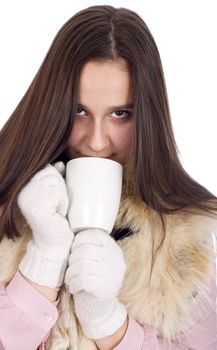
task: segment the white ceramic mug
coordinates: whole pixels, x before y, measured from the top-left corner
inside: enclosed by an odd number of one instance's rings
[[[76,233],[82,230],[90,228],[98,228],[103,230],[108,233],[111,233],[117,216],[120,203],[122,184],[122,174],[123,172],[122,165],[115,161],[104,158],[90,157],[83,157],[70,160],[66,166],[66,182],[69,198],[69,202],[68,219],[72,230]]]

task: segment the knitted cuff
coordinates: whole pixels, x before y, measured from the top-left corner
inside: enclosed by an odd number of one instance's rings
[[[94,339],[101,339],[107,336],[114,334],[124,323],[127,317],[127,312],[125,306],[119,302],[115,301],[110,304],[111,307],[108,314],[106,314],[106,309],[102,310],[102,317],[97,319],[95,318],[94,307],[92,313],[92,317],[89,317],[88,313],[84,313],[82,316],[82,321],[81,323],[84,334],[89,338]]]
[[[50,255],[40,250],[34,243],[34,241],[30,241],[28,244],[26,255],[24,256],[19,265],[19,269],[24,276],[28,278],[32,281],[38,284],[52,288],[58,289],[62,285],[65,272],[67,265],[68,260],[68,256],[64,256],[64,257],[51,254]]]

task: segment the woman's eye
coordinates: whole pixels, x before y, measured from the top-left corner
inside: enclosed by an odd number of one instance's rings
[[[77,110],[76,115],[82,115],[80,114],[82,110],[83,112],[84,110],[80,107],[78,107]]]
[[[127,119],[131,117],[132,112],[131,112],[127,110],[115,110],[117,111],[112,112],[116,114],[116,117],[113,118],[117,119]]]

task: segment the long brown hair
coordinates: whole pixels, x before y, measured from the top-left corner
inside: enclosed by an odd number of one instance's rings
[[[126,60],[132,77],[134,89],[134,108],[133,112],[134,130],[131,160],[132,160],[134,191],[146,204],[158,212],[162,220],[164,214],[171,214],[185,208],[201,210],[211,214],[217,209],[217,198],[205,188],[189,176],[183,168],[178,157],[179,152],[174,138],[163,71],[160,56],[154,40],[144,20],[136,13],[126,8],[117,8],[105,6],[91,6],[77,13],[66,22],[58,32],[36,75],[26,93],[0,132],[0,151],[1,157],[0,180],[0,203],[2,211],[0,225],[0,240],[4,234],[11,239],[18,235],[14,219],[17,195],[21,189],[35,173],[47,164],[64,158],[67,141],[73,126],[73,117],[76,111],[76,100],[79,75],[84,64],[91,59],[110,60],[115,60],[122,58]]]

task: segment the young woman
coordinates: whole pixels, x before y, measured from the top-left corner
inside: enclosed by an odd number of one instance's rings
[[[161,60],[152,35],[141,17],[136,13],[125,8],[115,8],[107,5],[89,7],[79,12],[66,22],[57,34],[39,70],[22,100],[1,131],[0,138],[1,167],[0,174],[1,231],[0,258],[0,349],[13,350],[58,349],[145,350],[178,349],[213,350],[217,347],[215,299],[216,295],[215,270],[215,255],[213,234],[217,226],[217,198],[187,174],[180,163],[172,128]],[[64,176],[65,165],[69,159],[84,156],[105,157],[123,164],[124,176],[121,202],[114,228],[110,235],[95,229],[83,231],[74,236],[67,219],[68,199]]]

